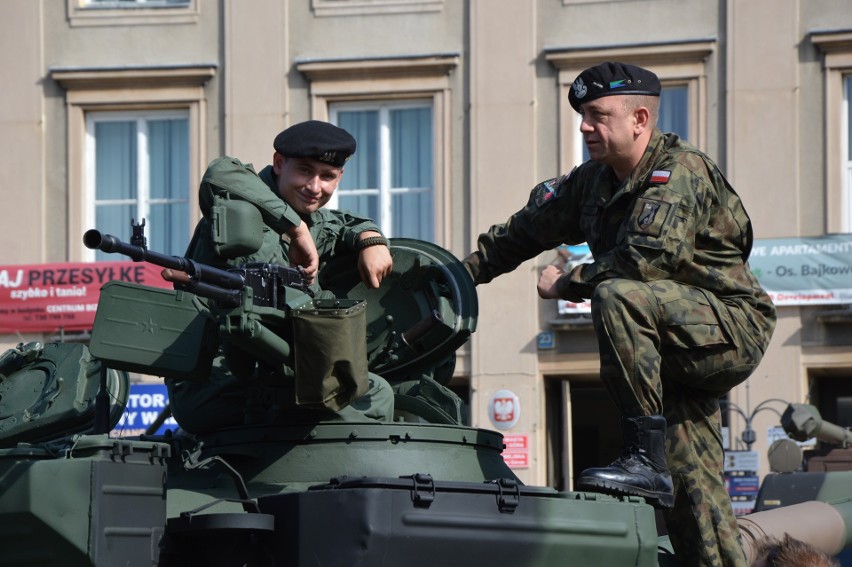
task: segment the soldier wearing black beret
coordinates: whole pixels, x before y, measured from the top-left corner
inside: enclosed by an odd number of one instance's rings
[[[217,158],[207,167],[199,191],[199,200],[203,214],[186,254],[189,258],[222,268],[235,268],[253,262],[300,266],[312,280],[324,263],[333,257],[349,252],[356,256],[359,273],[366,287],[377,288],[393,267],[387,240],[373,220],[348,211],[333,210],[326,207],[343,176],[344,166],[356,149],[356,141],[347,131],[327,122],[312,120],[292,125],[274,137],[272,163],[256,173],[252,165],[228,156]],[[218,356],[209,375],[204,381],[166,381],[173,415],[183,429],[197,434],[243,423],[249,404],[270,404],[251,408],[252,412],[261,411],[269,419],[286,421],[289,417],[287,400],[281,401],[285,380],[257,384],[233,374],[226,358]],[[241,256],[224,255],[221,251],[239,249],[221,240],[229,235],[217,231],[213,205],[216,197],[249,201],[260,211],[265,228],[260,249]],[[393,390],[383,377],[369,373],[369,391],[335,413],[335,418],[351,421],[392,421],[394,408]]]
[[[600,376],[620,412],[624,444],[622,456],[608,466],[584,470],[575,481],[575,490],[639,496],[661,509],[680,566],[747,566],[737,524],[723,479],[724,453],[721,443],[719,398],[748,377],[760,362],[776,325],[775,308],[747,264],[753,238],[750,220],[738,196],[712,159],[677,136],[657,129],[661,84],[652,71],[621,62],[607,62],[586,69],[574,80],[568,96],[570,104],[581,116],[580,131],[591,158],[568,174],[545,181],[534,187],[524,208],[479,236],[478,249],[464,260],[476,283],[484,283],[559,245],[588,243],[593,261],[564,269],[551,264],[543,270],[537,287],[540,297],[581,303],[589,299],[600,352]]]

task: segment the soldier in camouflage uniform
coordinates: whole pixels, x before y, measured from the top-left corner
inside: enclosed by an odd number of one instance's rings
[[[479,237],[477,250],[464,261],[477,283],[483,283],[560,244],[588,243],[595,260],[565,272],[551,264],[542,273],[537,287],[542,298],[561,298],[576,302],[591,298],[592,316],[600,348],[601,378],[622,414],[623,455],[609,466],[583,471],[576,489],[642,496],[663,510],[674,550],[682,565],[747,565],[724,479],[719,398],[747,378],[759,363],[775,328],[775,308],[747,264],[753,238],[750,221],[738,196],[709,157],[672,134],[664,134],[655,128],[659,104],[660,82],[651,71],[619,63],[603,63],[579,74],[568,97],[582,117],[581,131],[592,159],[565,176],[543,182],[533,189],[526,207]]]
[[[346,131],[326,122],[306,121],[289,127],[275,138],[273,162],[256,174],[252,166],[227,156],[215,159],[208,167],[200,183],[199,200],[203,215],[185,255],[203,263],[226,269],[254,262],[301,266],[312,281],[322,265],[338,254],[357,251],[359,272],[366,286],[376,289],[393,268],[387,241],[373,221],[348,212],[324,208],[340,181],[345,163],[356,149],[356,140]],[[281,377],[271,380],[277,387],[270,387],[257,377],[237,377],[224,356],[217,356],[211,374],[202,381],[166,380],[172,412],[181,427],[195,434],[244,423],[247,405],[259,415],[272,415],[274,409],[287,404],[290,396]],[[215,195],[251,202],[260,211],[264,223],[262,244],[257,251],[237,258],[226,258],[218,255],[213,241],[211,209]],[[393,419],[393,391],[384,379],[371,373],[368,392],[334,415],[324,415],[324,419],[389,421]],[[292,418],[299,408],[287,407],[283,414]]]

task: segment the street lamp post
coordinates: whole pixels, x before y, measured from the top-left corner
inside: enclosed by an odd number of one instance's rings
[[[777,398],[771,398],[761,402],[749,414],[748,407],[745,411],[733,402],[724,399],[720,400],[720,405],[737,413],[742,418],[745,423],[745,428],[740,437],[742,442],[746,444],[748,450],[751,450],[751,446],[756,440],[756,435],[752,427],[752,421],[757,414],[764,410],[770,410],[776,413],[780,419],[782,414],[776,409],[767,405],[771,402],[777,402],[788,406],[788,402]]]

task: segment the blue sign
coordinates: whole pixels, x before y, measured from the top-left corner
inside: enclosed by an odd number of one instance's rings
[[[133,383],[131,387],[127,406],[117,426],[111,433],[112,437],[133,436],[145,433],[149,426],[155,422],[168,403],[168,392],[165,384],[147,384]],[[172,416],[170,417],[156,430],[155,434],[164,434],[166,430],[177,429],[178,425]]]
[[[552,331],[544,331],[539,333],[537,337],[537,346],[538,350],[547,350],[555,348],[555,333]]]
[[[727,475],[725,479],[728,490],[730,496],[745,496],[754,499],[758,494],[760,486],[759,477],[755,475],[747,475],[741,476]]]

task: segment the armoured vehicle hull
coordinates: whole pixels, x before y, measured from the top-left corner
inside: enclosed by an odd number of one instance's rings
[[[125,566],[424,566],[431,565],[488,566],[627,565],[643,567],[677,564],[664,538],[658,538],[653,507],[641,500],[523,485],[503,460],[501,434],[448,421],[417,389],[396,389],[403,411],[391,422],[344,420],[323,412],[266,412],[264,421],[247,411],[247,422],[194,435],[178,430],[161,436],[109,437],[129,391],[127,370],[203,382],[215,352],[208,344],[220,340],[261,365],[292,369],[300,342],[290,322],[300,308],[319,311],[318,302],[303,290],[283,289],[271,305],[253,288],[214,292],[229,303],[214,305],[180,286],[173,293],[117,283],[103,290],[91,345],[21,345],[0,358],[0,565]],[[392,241],[395,271],[379,291],[360,288],[354,269],[332,264],[322,281],[338,300],[333,316],[363,316],[365,350],[349,355],[366,357],[370,369],[398,385],[413,377],[442,384],[451,375],[453,355],[476,327],[476,291],[462,266],[447,252],[426,242]],[[824,519],[840,535],[827,543],[833,553],[850,539],[845,528],[852,504],[842,502],[808,513]],[[744,533],[764,535],[802,523],[801,515],[789,522],[768,511]],[[309,385],[313,394],[346,387],[333,364],[330,372]],[[364,299],[367,310],[346,311]],[[280,371],[297,382],[307,376]],[[87,241],[98,245],[105,240],[96,234]]]

